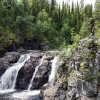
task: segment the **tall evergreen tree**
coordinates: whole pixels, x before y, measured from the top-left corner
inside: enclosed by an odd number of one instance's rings
[[[85,6],[85,13],[86,17],[89,17],[87,18],[92,17],[92,5],[89,4]]]
[[[94,13],[95,25],[95,30],[96,34],[100,37],[99,33],[100,35],[100,0],[96,0]]]

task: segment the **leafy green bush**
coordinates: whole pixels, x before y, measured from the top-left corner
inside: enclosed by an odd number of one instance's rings
[[[4,50],[4,48],[11,44],[14,40],[15,42],[15,36],[10,30],[6,28],[4,30],[4,28],[0,26],[0,50]]]

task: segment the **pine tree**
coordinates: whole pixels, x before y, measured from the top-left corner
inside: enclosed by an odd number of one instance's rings
[[[92,5],[89,4],[85,6],[85,13],[86,17],[89,17],[87,18],[92,17]]]
[[[91,33],[91,24],[90,19],[87,18],[82,24],[82,26],[79,33],[80,33],[82,39],[83,38],[84,38],[90,35]]]
[[[94,15],[96,20],[100,21],[100,0],[96,0],[95,7]]]
[[[96,0],[94,13],[95,23],[95,29],[96,35],[97,33],[99,37],[100,35],[99,36],[100,32],[100,0]]]
[[[81,27],[81,21],[80,14],[80,10],[78,2],[77,1],[77,5],[75,9],[75,18],[76,16],[75,21],[75,25],[76,23],[75,28],[75,32],[78,33],[79,33],[79,31]]]
[[[22,1],[24,5],[24,12],[28,12],[29,10],[29,4],[28,0],[22,0]]]
[[[67,11],[66,4],[63,2],[61,12],[61,20],[63,20],[67,18],[68,17],[67,14],[68,16]]]
[[[75,13],[74,12],[74,3],[72,2],[71,14]]]
[[[61,8],[60,10],[60,4],[59,7],[59,23],[61,19],[61,10],[60,12]]]
[[[75,26],[75,15],[74,11],[75,13],[74,7],[74,3],[72,1],[72,5],[70,17],[70,24],[72,28]]]

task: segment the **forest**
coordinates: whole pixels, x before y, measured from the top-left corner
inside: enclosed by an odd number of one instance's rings
[[[63,3],[61,7],[59,4],[57,4],[56,0],[0,0],[0,49],[1,51],[6,49],[7,47],[13,43],[14,43],[18,44],[20,49],[22,49],[24,48],[22,44],[24,44],[24,46],[27,41],[31,41],[35,40],[49,44],[51,49],[54,49],[61,48],[64,46],[72,45],[72,44],[76,45],[80,39],[93,35],[92,33],[95,33],[96,36],[100,37],[100,0],[96,0],[94,9],[93,6],[89,4],[85,5],[84,4],[84,0],[80,0],[82,1],[75,4],[72,2],[71,6],[68,1],[64,2]]]

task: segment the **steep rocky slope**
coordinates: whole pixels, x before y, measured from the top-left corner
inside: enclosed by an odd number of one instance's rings
[[[87,38],[80,40],[79,45],[77,49],[76,48],[72,54],[71,52],[70,58],[67,54],[67,50],[63,52],[62,57],[62,62],[59,63],[56,72],[56,78],[53,82],[49,83],[45,86],[42,88],[41,95],[39,96],[43,97],[44,100],[99,100],[100,94],[99,95],[100,89],[99,87],[100,83],[100,54],[99,45],[99,41],[96,37],[92,36],[93,37]]]

